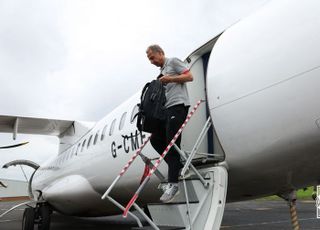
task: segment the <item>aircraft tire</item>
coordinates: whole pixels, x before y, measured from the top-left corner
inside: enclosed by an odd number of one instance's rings
[[[28,208],[25,208],[23,216],[22,226],[22,230],[33,230],[34,228],[35,216],[35,212],[34,208],[30,207],[26,207]]]
[[[50,229],[51,217],[51,210],[49,206],[47,205],[43,205],[39,207],[39,217],[38,230],[48,230]]]
[[[144,212],[152,221],[152,217],[150,212],[147,206],[144,208]]]

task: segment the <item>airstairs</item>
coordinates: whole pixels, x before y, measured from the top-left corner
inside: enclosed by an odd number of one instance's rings
[[[176,146],[175,142],[192,116],[203,101],[200,100],[189,114],[179,130],[155,164],[152,164],[150,160],[140,152],[152,137],[150,136],[137,151],[116,178],[102,197],[102,199],[108,199],[119,208],[123,211],[123,217],[129,215],[137,221],[138,227],[132,229],[141,230],[171,230],[175,229],[198,230],[211,230],[220,229],[220,227],[224,211],[227,188],[227,180],[228,174],[226,169],[218,164],[223,160],[223,156],[219,156],[205,153],[198,153],[197,151],[202,141],[212,124],[210,116],[204,126],[191,152],[183,151]],[[179,188],[180,193],[175,197],[174,202],[166,203],[147,204],[151,219],[136,202],[140,194],[150,179],[150,177],[154,174],[158,177],[160,181],[164,181],[164,177],[157,168],[163,160],[171,147],[175,147],[181,156],[184,166],[180,173]],[[127,205],[123,206],[109,195],[111,191],[133,162],[139,155],[145,163],[150,167],[150,171],[141,183],[139,187]],[[194,167],[195,159],[207,162],[206,167]],[[130,210],[132,206],[149,225],[144,227],[141,219]]]

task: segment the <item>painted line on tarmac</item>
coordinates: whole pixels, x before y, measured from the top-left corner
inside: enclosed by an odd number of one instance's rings
[[[18,221],[20,219],[13,219],[11,220],[0,220],[0,223],[5,223],[9,222]]]
[[[13,209],[16,211],[23,211],[25,209]],[[2,211],[6,211],[10,209],[8,209],[0,209]]]
[[[273,221],[269,222],[253,223],[244,224],[234,225],[229,225],[221,226],[221,229],[231,228],[238,227],[252,227],[265,225],[276,224],[287,223],[291,223],[291,220],[284,220],[282,221]],[[308,218],[298,219],[298,221],[305,221],[318,219],[316,217],[314,218]]]

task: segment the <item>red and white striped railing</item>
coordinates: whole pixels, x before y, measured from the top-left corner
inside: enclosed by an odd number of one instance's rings
[[[181,134],[186,125],[190,119],[196,111],[200,105],[203,101],[204,100],[199,100],[187,117],[182,125],[161,155],[159,159],[158,159],[153,167],[149,173],[143,181],[125,208],[124,212],[123,213],[123,217],[127,217],[129,210],[135,202],[139,196],[139,195],[143,189],[150,179],[151,175],[156,171],[159,165],[160,165],[164,158],[167,154],[178,138]]]
[[[132,157],[124,167],[119,174],[112,183],[106,192],[103,194],[102,199],[105,199],[111,191],[115,185],[126,172],[131,165],[137,157],[138,156],[139,156],[143,148],[144,148],[151,138],[152,134],[144,141],[144,142]]]

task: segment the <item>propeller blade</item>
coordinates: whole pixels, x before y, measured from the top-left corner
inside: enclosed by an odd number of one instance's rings
[[[14,148],[30,143],[28,142],[23,142],[18,144],[6,146],[1,146],[0,149],[5,149]]]
[[[0,181],[0,186],[5,187],[3,188],[7,188],[7,184],[6,186],[3,182]]]

